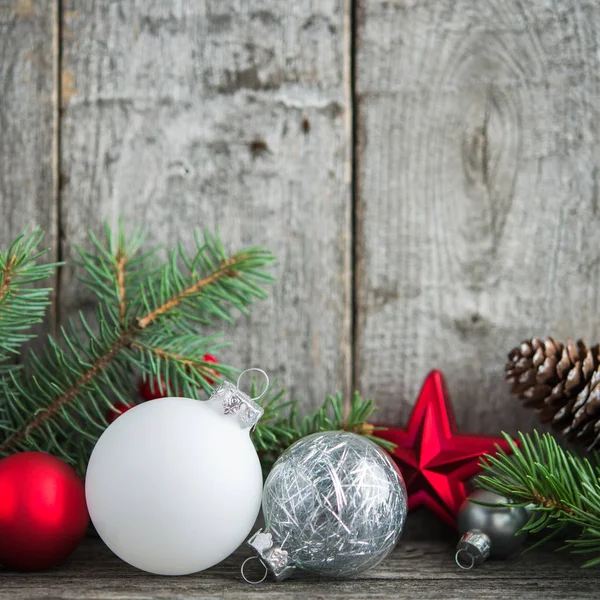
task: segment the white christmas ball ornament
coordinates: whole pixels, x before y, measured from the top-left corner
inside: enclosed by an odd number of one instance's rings
[[[262,477],[260,462],[249,436],[250,429],[262,415],[262,408],[232,384],[225,382],[218,387],[207,402],[183,398],[167,398],[149,401],[126,412],[112,423],[99,439],[90,458],[86,478],[86,497],[91,518],[100,536],[110,549],[123,560],[140,569],[161,575],[183,575],[207,569],[230,555],[247,537],[257,517],[261,505]]]

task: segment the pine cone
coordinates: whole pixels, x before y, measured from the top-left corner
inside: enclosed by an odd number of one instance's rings
[[[581,340],[564,344],[549,338],[543,339],[534,338],[523,342],[509,353],[506,368],[506,380],[512,384],[512,393],[524,400],[525,406],[537,409],[541,423],[549,423],[570,441],[574,443],[587,445],[589,450],[600,448],[600,344],[590,348]]]

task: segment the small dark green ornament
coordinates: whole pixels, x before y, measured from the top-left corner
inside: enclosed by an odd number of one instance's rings
[[[466,499],[459,510],[457,521],[457,531],[462,536],[458,544],[455,559],[458,566],[467,570],[482,563],[490,556],[494,558],[504,558],[520,550],[526,539],[526,532],[519,533],[529,520],[529,516],[525,507],[486,506],[471,501],[493,504],[509,503],[508,499],[492,492],[481,490],[477,490]]]

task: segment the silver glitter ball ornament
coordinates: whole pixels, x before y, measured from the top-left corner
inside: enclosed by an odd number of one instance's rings
[[[277,460],[264,486],[262,505],[265,521],[265,530],[256,532],[248,542],[275,580],[285,579],[296,567],[322,576],[343,577],[354,575],[375,566],[391,552],[401,535],[407,512],[407,499],[405,486],[401,474],[385,452],[374,443],[362,436],[348,432],[337,431],[313,434],[296,442]]]
[[[525,532],[517,535],[520,530],[526,525],[529,519],[528,511],[522,507],[487,506],[474,503],[470,499],[490,504],[509,503],[508,499],[492,492],[481,490],[475,490],[463,503],[459,511],[457,521],[457,531],[462,537],[457,547],[456,562],[461,568],[469,569],[485,561],[489,555],[495,558],[503,558],[520,550],[524,544],[527,536]]]

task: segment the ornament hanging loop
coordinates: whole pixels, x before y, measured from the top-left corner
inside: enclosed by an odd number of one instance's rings
[[[263,583],[266,579],[268,574],[268,570],[266,566],[262,560],[257,556],[251,556],[245,560],[242,564],[240,569],[242,578],[248,583],[253,585],[257,585]],[[248,578],[244,572],[245,565],[250,561],[254,561],[252,560],[256,560],[260,562],[264,569],[264,573],[261,579],[257,580],[252,580]]]
[[[464,548],[457,549],[455,556],[455,561],[458,567],[464,570],[471,570],[475,565],[475,559],[473,555]],[[464,560],[460,557],[464,555],[467,559],[468,557],[468,562]]]
[[[265,384],[261,393],[257,396],[252,398],[252,400],[257,400],[264,396],[267,391],[269,387],[270,381],[269,383],[269,378],[265,371],[259,368],[250,368],[241,372],[236,382],[236,386],[240,389],[240,382],[242,378],[246,373],[253,372],[257,372],[263,375],[265,379]]]

